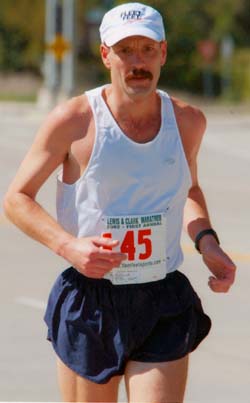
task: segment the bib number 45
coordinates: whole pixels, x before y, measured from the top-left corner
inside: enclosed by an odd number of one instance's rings
[[[152,252],[151,229],[142,229],[137,231],[128,230],[125,234],[124,238],[121,242],[120,251],[127,254],[129,262],[137,259],[142,260],[148,259],[152,254]],[[112,233],[105,233],[101,236],[112,239]],[[144,250],[142,252],[140,247],[138,246],[144,246]],[[105,249],[113,249],[109,247],[105,247]],[[140,250],[138,254],[138,249]]]

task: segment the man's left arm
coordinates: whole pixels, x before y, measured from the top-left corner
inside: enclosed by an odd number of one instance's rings
[[[191,113],[192,126],[196,132],[190,133],[190,123],[186,129],[186,133],[182,133],[182,137],[184,141],[184,146],[189,164],[192,179],[192,183],[184,209],[184,227],[193,241],[195,242],[202,256],[204,262],[212,274],[209,278],[209,287],[215,292],[228,292],[232,284],[234,283],[236,267],[228,255],[226,254],[218,243],[217,234],[207,230],[214,230],[210,220],[205,198],[198,181],[197,164],[197,157],[202,139],[206,128],[206,121],[202,112],[196,110],[195,113]]]

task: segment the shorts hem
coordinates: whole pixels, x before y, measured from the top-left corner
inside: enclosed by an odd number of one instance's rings
[[[187,352],[177,355],[174,357],[163,357],[165,356],[159,357],[150,356],[143,358],[144,357],[139,358],[133,357],[130,358],[131,361],[141,362],[150,363],[156,363],[169,362],[176,361],[183,358],[191,353],[193,351],[187,351]]]
[[[90,376],[77,369],[72,365],[67,362],[58,351],[58,350],[55,343],[54,344],[53,340],[49,340],[51,343],[55,352],[57,357],[71,370],[78,375],[94,383],[99,384],[105,384],[109,382],[112,377],[116,376],[120,376],[124,375],[124,370],[117,371],[113,371],[108,375],[107,375],[101,379],[98,379],[97,381],[96,377],[92,376]]]

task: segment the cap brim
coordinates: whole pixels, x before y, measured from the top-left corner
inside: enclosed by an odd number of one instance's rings
[[[109,35],[105,38],[105,44],[108,46],[112,46],[117,43],[123,39],[133,36],[140,36],[149,38],[157,42],[159,42],[165,39],[154,31],[148,28],[143,27],[132,27],[130,28],[124,29],[124,28],[119,31],[115,30]]]

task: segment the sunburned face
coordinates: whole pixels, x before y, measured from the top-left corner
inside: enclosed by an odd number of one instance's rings
[[[135,36],[122,40],[110,48],[104,46],[102,50],[102,54],[105,65],[111,70],[111,78],[113,85],[124,91],[127,95],[135,97],[144,96],[152,92],[156,87],[159,78],[161,66],[165,63],[166,55],[166,42],[157,42],[148,38],[137,36]]]

